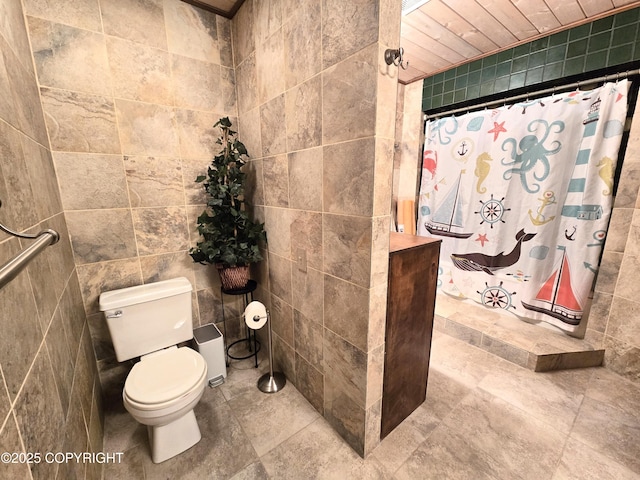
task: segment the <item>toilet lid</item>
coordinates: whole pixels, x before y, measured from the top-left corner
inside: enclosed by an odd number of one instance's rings
[[[203,376],[203,372],[206,364],[202,356],[190,348],[184,347],[173,349],[144,359],[134,365],[126,380],[124,389],[127,396],[134,401],[143,404],[155,404],[169,401],[179,397],[189,392]]]

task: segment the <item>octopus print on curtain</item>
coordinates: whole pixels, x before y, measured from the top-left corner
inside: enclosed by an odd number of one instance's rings
[[[469,298],[492,308],[502,308],[532,323],[547,322],[574,336],[583,336],[586,325],[583,313],[596,273],[612,206],[613,180],[627,109],[628,80],[624,80],[587,91],[577,91],[455,117],[451,116],[427,122],[417,230],[419,235],[442,238],[438,285],[441,291],[459,297]]]

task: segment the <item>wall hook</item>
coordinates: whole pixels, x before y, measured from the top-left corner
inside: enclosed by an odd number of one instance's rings
[[[392,65],[399,66],[405,70],[409,67],[409,62],[404,62],[403,58],[404,50],[401,46],[399,49],[387,49],[384,54],[385,58],[386,65]]]

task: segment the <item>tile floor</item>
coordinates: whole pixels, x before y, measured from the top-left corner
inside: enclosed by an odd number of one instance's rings
[[[640,479],[640,387],[602,368],[591,368],[541,373],[535,373],[440,332],[434,332],[427,401],[386,438],[366,460],[362,459],[332,430],[321,416],[290,383],[278,394],[266,395],[257,390],[254,382],[268,366],[264,360],[257,371],[249,361],[232,363],[226,384],[207,390],[195,411],[203,436],[200,443],[181,455],[156,466],[150,461],[145,428],[135,423],[120,405],[106,406],[104,452],[124,452],[122,464],[107,464],[104,479],[317,479],[536,479]]]

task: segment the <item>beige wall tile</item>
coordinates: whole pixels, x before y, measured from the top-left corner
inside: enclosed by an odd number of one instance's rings
[[[258,98],[260,104],[265,103],[283,92],[285,88],[284,71],[284,53],[283,38],[281,30],[279,30],[263,42],[258,43],[256,50],[256,68],[259,94]],[[258,2],[268,4],[274,0],[266,0],[263,2]]]
[[[60,196],[57,184],[50,180],[55,178],[55,171],[50,150],[38,144],[27,137],[21,136],[22,148],[26,161],[27,170],[34,195],[34,201],[38,217],[44,219],[52,216],[62,211]]]
[[[294,310],[293,316],[294,322],[294,330],[296,334],[294,343],[297,354],[302,357],[309,366],[322,373],[324,368],[323,363],[323,327],[315,321],[308,319],[299,310]]]
[[[304,83],[286,92],[285,99],[285,110],[287,141],[287,147],[289,151],[301,150],[321,145],[322,139],[322,91],[321,76],[316,76]]]
[[[299,84],[322,71],[321,26],[321,0],[311,0],[304,2],[297,2],[289,8],[285,6],[283,10],[286,14],[293,15],[283,24],[285,70],[285,83],[287,89]]]
[[[371,350],[367,355],[367,383],[366,402],[367,408],[369,408],[376,404],[381,402],[383,390],[383,381],[384,359],[385,355],[384,344],[382,344]]]
[[[61,314],[58,309],[53,317],[49,330],[48,330],[45,341],[52,365],[56,385],[64,418],[66,418],[70,402],[70,398],[74,372],[75,351],[71,349],[67,343]]]
[[[236,67],[237,90],[238,112],[240,115],[259,106],[259,98],[257,84],[256,59],[255,54],[251,54],[246,60]],[[249,3],[246,1],[245,5]]]
[[[633,300],[619,297],[616,294],[613,298],[607,324],[606,335],[610,337],[614,337],[618,340],[631,345],[639,346],[640,342],[640,326],[639,322],[631,320],[639,318],[640,314],[640,304],[635,301],[635,296]]]
[[[183,175],[181,162],[176,158],[133,156],[125,156],[124,163],[131,207],[146,207],[180,205],[184,205]]]
[[[236,67],[240,66],[256,48],[255,35],[255,31],[254,0],[246,0],[233,18],[232,23],[233,43],[235,62]]]
[[[6,418],[0,433],[0,448],[7,452],[24,452],[24,448],[20,438],[19,432],[13,413]],[[25,462],[23,463],[7,463],[2,466],[4,476],[8,478],[23,478],[25,479],[32,478],[28,464]],[[5,416],[2,417],[4,421]]]
[[[283,120],[285,113],[285,99],[284,94],[274,98],[260,107],[260,121],[262,152],[263,156],[267,156],[279,154],[286,152],[286,124]]]
[[[188,249],[188,236],[186,211],[184,207],[162,207],[160,208],[139,208],[133,209],[132,214],[138,254],[142,256],[173,252]]]
[[[131,212],[125,209],[70,211],[66,213],[66,218],[77,265],[133,257],[137,255]]]
[[[246,174],[245,181],[245,187],[244,194],[247,204],[251,206],[264,205],[264,190],[263,159],[248,161],[244,168]]]
[[[379,41],[381,45],[388,47],[395,48],[399,45],[400,39],[400,33],[402,13],[402,3],[394,0],[381,0],[379,3]],[[414,82],[417,85],[422,83],[420,82]]]
[[[367,354],[331,331],[325,328],[323,350],[325,385],[331,380],[333,393],[349,397],[356,405],[364,407],[366,401],[367,379]],[[325,398],[325,409],[330,398]],[[330,391],[325,393],[330,395]]]
[[[95,96],[74,92],[43,88],[41,90],[42,104],[44,111],[52,149],[69,152],[104,153],[121,153],[113,101],[104,97]]]
[[[108,66],[104,36],[101,34],[52,22],[29,16],[28,21],[34,60],[38,76],[39,84],[43,86],[71,90],[104,96],[111,94],[111,78]]]
[[[2,205],[0,209],[0,218],[3,223],[18,231],[23,230],[36,223],[38,218],[35,205],[32,201],[34,197],[25,159],[23,154],[21,136],[19,132],[4,122],[0,121],[0,158],[7,159],[0,167],[4,181],[4,196],[0,198]]]
[[[288,209],[267,207],[265,210],[265,229],[267,233],[269,251],[274,253],[284,258],[291,259],[291,227],[293,219],[293,212]]]
[[[257,159],[262,157],[262,150],[260,128],[260,108],[254,108],[239,115],[239,123],[238,127],[239,135],[239,139],[245,146],[248,152],[250,159]]]
[[[191,257],[184,251],[167,253],[140,257],[140,265],[142,273],[142,279],[145,284],[181,277],[186,277],[190,282],[195,292],[196,288],[196,282],[194,269],[195,265]]]
[[[320,213],[294,210],[292,214],[291,233],[291,253],[292,257],[296,262],[296,268],[313,268],[319,270],[323,268],[323,241],[322,216]],[[299,249],[303,250],[306,257],[306,266],[297,264],[297,258]]]
[[[387,284],[382,284],[375,287],[370,290],[369,307],[369,320],[367,340],[367,347],[368,351],[381,345],[384,344],[386,331],[387,290]]]
[[[325,274],[324,285],[324,326],[347,341],[362,351],[367,350],[369,290]],[[326,351],[326,344],[327,330],[325,330],[325,361],[327,356]],[[361,381],[366,385],[366,378]]]
[[[171,55],[171,68],[174,85],[176,106],[193,109],[222,112],[222,100],[221,69],[220,65],[177,55]]]
[[[622,251],[629,255],[640,257],[640,209],[630,210],[631,216],[627,214],[628,209],[623,209],[624,214],[620,215],[616,215],[619,210],[615,210],[610,224],[604,249],[618,251]],[[627,241],[624,246],[619,246],[618,239]],[[612,234],[614,239],[612,247],[608,248]],[[624,234],[628,231],[628,235]],[[614,226],[614,220],[616,223]]]
[[[53,156],[59,184],[62,201],[65,210],[75,210],[129,207],[129,199],[122,155],[81,154],[56,152]]]
[[[118,260],[101,263],[94,263],[82,265],[78,265],[77,270],[79,283],[82,290],[82,296],[85,310],[88,315],[99,313],[99,297],[102,292],[111,291],[119,289],[142,284],[141,268],[139,258],[130,258],[128,259]]]
[[[176,156],[180,154],[175,114],[173,110],[165,106],[121,100],[116,100],[116,110],[122,147],[122,152],[126,155]]]
[[[11,86],[9,80],[9,76],[6,68],[4,59],[5,55],[13,55],[13,53],[4,39],[0,36],[0,88],[3,92],[7,92],[7,95],[0,96],[0,118],[16,127],[19,126],[16,116],[16,108],[13,96],[11,93]]]
[[[282,25],[282,0],[263,0],[261,1],[254,2],[255,28],[255,34],[256,40],[259,44],[264,42],[275,34],[279,30]]]
[[[300,355],[296,351],[296,362],[295,366],[296,372],[296,387],[320,414],[324,414],[324,407],[323,403],[324,395],[324,376],[310,364]]]
[[[376,159],[375,150],[375,139],[371,137],[333,145],[325,146],[323,150],[323,211],[337,214],[370,216],[373,212],[374,184],[375,163]]]
[[[31,373],[28,377],[14,408],[23,443],[27,451],[34,452],[55,452],[61,443],[65,418],[59,400],[54,375],[46,347],[40,349],[33,366]],[[54,478],[57,465],[53,463],[42,462],[32,465],[32,475],[36,478]]]
[[[605,293],[614,293],[618,276],[623,258],[622,254],[615,252],[609,252],[605,251],[602,256],[601,263],[598,273],[595,291]]]
[[[356,452],[362,456],[364,455],[365,431],[366,413],[363,407],[341,389],[341,385],[337,383],[338,377],[332,377],[325,372],[324,397],[324,417],[331,426]]]
[[[325,272],[365,288],[370,287],[372,235],[372,219],[363,217],[324,214],[323,219],[323,268]]]
[[[287,155],[277,155],[273,157],[264,158],[262,164],[263,170],[264,192],[265,197],[264,202],[266,206],[285,207],[289,207],[289,192],[288,169]]]
[[[616,283],[612,287],[616,290],[612,291],[607,291],[607,293],[612,293],[617,297],[621,297],[630,300],[637,300],[637,276],[640,266],[640,258],[630,255],[623,255]],[[598,290],[602,292],[600,280],[600,277],[598,280]],[[603,265],[605,260],[612,256],[608,254],[606,258],[603,254]]]
[[[286,376],[288,380],[295,384],[296,382],[295,357],[295,353],[294,349],[275,333],[273,336],[273,347],[274,371],[280,371]]]
[[[13,54],[7,54],[7,50],[3,47],[4,59],[4,64],[6,69],[10,92],[13,98],[15,109],[15,119],[11,119],[10,123],[20,130],[24,134],[33,139],[42,145],[48,145],[47,129],[45,123],[43,111],[44,107],[41,102],[37,84],[31,70],[31,62],[29,62],[29,68],[25,68],[18,58]]]
[[[101,0],[100,5],[100,11],[105,34],[114,36],[161,49],[167,51],[167,38],[163,10],[163,0]]]
[[[324,275],[321,271],[310,268],[305,272],[298,269],[294,262],[292,273],[293,284],[297,286],[292,293],[293,299],[293,307],[307,318],[321,326],[323,325],[324,284]]]
[[[272,294],[270,304],[270,320],[272,324],[273,331],[285,342],[290,346],[294,346],[294,327],[293,308],[278,297]]]
[[[113,94],[115,98],[167,105],[174,105],[171,81],[171,67],[169,55],[166,51],[129,41],[113,37],[107,37],[107,48],[109,64],[113,83]]]
[[[62,3],[54,2],[50,2],[46,0],[27,0],[24,2],[25,14],[34,16],[88,30],[100,32],[102,28],[100,17],[100,6],[98,0],[72,0]]]
[[[0,6],[0,32],[4,42],[5,38],[9,47],[18,57],[18,61],[33,75],[33,67],[30,52],[29,41],[24,20],[24,15],[21,2],[13,0],[3,2]]]
[[[3,322],[3,333],[0,337],[0,359],[6,384],[11,401],[15,401],[18,392],[36,355],[42,339],[42,333],[39,323],[38,311],[35,298],[32,293],[29,277],[24,273],[17,276],[0,291],[0,307],[5,314],[7,321]],[[0,258],[3,264],[8,261],[20,251],[21,247],[17,239],[11,239],[0,243]]]
[[[337,0],[323,0],[322,9],[322,21],[323,65],[325,69],[341,61],[345,58],[357,52],[378,40],[379,2],[368,0],[355,0],[348,2]]]
[[[378,64],[377,56],[378,46],[374,44],[333,66],[325,70],[322,75],[323,81],[323,144],[335,143],[374,135],[376,130],[376,83]]]
[[[234,67],[233,57],[232,34],[232,20],[218,16],[216,19],[217,25],[218,42],[220,55],[220,64],[231,69]]]
[[[220,147],[216,142],[220,134],[220,130],[212,127],[220,119],[219,114],[201,111],[176,109],[175,114],[175,118],[179,139],[180,153],[183,158],[211,158],[220,152]],[[231,117],[232,124],[237,120]]]
[[[164,0],[165,23],[167,34],[169,52],[209,62],[220,64],[216,15],[210,12],[192,6],[178,0]]]
[[[206,205],[207,198],[204,186],[204,182],[195,182],[197,176],[206,175],[208,167],[211,162],[211,158],[191,158],[189,159],[183,158],[181,162],[182,176],[182,187],[186,200],[186,205]],[[202,208],[198,208],[197,215],[201,214]],[[193,222],[189,222],[195,224],[195,217]]]
[[[279,297],[287,303],[291,305],[292,289],[292,268],[291,261],[276,254],[270,252],[269,257],[269,269],[268,273],[269,277],[269,287],[271,292]]]
[[[323,149],[320,147],[294,152],[288,154],[289,190],[290,208],[311,211],[322,211],[323,207]]]

